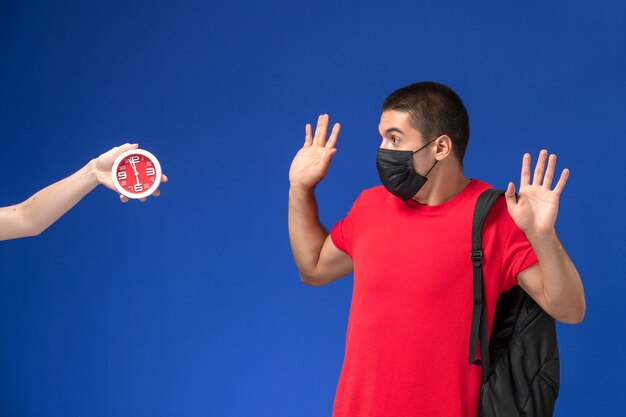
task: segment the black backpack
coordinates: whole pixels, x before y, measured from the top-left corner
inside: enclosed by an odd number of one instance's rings
[[[487,329],[485,309],[483,301],[482,264],[482,226],[492,205],[505,191],[490,189],[482,193],[477,202],[473,218],[471,259],[474,267],[473,285],[474,303],[470,336],[469,361],[471,365],[482,366],[482,384],[481,388],[479,417],[552,417],[559,388],[559,359],[555,320],[539,307],[534,300],[517,285],[500,296],[497,304],[490,342],[487,342]],[[474,360],[479,338],[481,349],[481,360]]]

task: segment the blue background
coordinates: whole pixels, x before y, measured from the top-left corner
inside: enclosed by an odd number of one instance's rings
[[[626,6],[620,1],[514,2],[424,2],[180,1],[24,2],[0,1],[0,205],[15,204],[121,142],[135,141],[158,157],[170,179],[159,198],[121,205],[113,192],[100,187],[41,236],[0,243],[0,416],[329,416],[342,360],[352,284],[351,276],[319,289],[301,285],[290,251],[287,229],[288,168],[303,139],[304,125],[325,112],[344,125],[328,176],[317,189],[322,222],[329,228],[346,213],[361,189],[379,184],[375,167],[380,105],[390,91],[415,81],[433,80],[448,84],[462,96],[470,114],[472,133],[466,159],[466,174],[503,188],[510,179],[518,183],[522,153],[546,149],[559,155],[558,168],[570,167],[572,175],[564,192],[557,226],[563,242],[582,275],[589,307],[581,325],[559,325],[563,380],[555,416],[615,415],[622,410],[625,379],[623,301],[625,290],[624,110],[626,49]]]

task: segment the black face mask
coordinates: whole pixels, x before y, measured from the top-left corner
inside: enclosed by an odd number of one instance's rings
[[[438,161],[437,160],[424,176],[420,175],[414,170],[413,163],[413,155],[419,151],[425,148],[438,138],[435,138],[417,150],[413,151],[390,150],[379,148],[377,156],[377,167],[380,179],[383,184],[388,191],[405,202],[411,199],[422,187],[426,183],[427,179],[426,175],[432,170]]]

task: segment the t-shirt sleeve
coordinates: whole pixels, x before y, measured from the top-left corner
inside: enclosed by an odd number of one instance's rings
[[[352,257],[352,249],[355,232],[355,224],[358,217],[358,203],[361,197],[359,196],[346,216],[335,224],[330,233],[331,238],[336,247]]]
[[[537,258],[529,241],[524,233],[513,221],[509,216],[510,226],[510,231],[504,248],[503,257],[503,270],[507,281],[512,285],[518,285],[517,276],[524,270],[538,262]]]

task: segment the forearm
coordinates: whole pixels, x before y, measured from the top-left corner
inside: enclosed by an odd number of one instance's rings
[[[527,236],[538,259],[538,263],[541,273],[543,285],[543,295],[552,315],[561,322],[576,323],[582,321],[586,309],[584,292],[581,279],[573,263],[567,254],[554,229],[552,233],[534,236]]]
[[[324,228],[319,221],[317,204],[315,198],[313,189],[306,189],[296,186],[291,186],[289,192],[288,227],[291,246],[294,258],[301,275],[305,276],[313,273],[317,265],[323,245],[328,233]]]
[[[22,203],[14,206],[17,215],[19,215],[25,237],[39,234],[56,221],[76,204],[99,184],[96,177],[95,160],[92,160],[77,172],[41,190]]]

